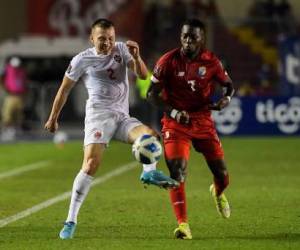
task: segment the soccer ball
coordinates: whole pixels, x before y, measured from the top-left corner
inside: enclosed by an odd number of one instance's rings
[[[162,149],[161,145],[157,139],[157,138],[151,135],[146,134],[144,135],[143,135],[137,139],[136,140],[132,146],[132,152],[137,161],[138,161],[144,164],[150,164],[158,161],[162,153]]]

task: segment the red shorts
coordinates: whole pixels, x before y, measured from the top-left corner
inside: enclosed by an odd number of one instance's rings
[[[174,120],[172,118],[164,117],[162,121],[163,128],[162,129],[165,154],[166,159],[183,158],[187,160],[189,159],[191,144],[192,144],[196,151],[202,153],[207,160],[224,159],[224,152],[220,141],[217,134],[212,120],[207,118],[207,116],[205,120],[198,119],[193,121],[193,119],[189,125],[183,125],[179,124]]]

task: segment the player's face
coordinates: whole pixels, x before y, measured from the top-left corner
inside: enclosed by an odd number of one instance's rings
[[[184,25],[182,28],[181,33],[181,42],[183,53],[189,57],[192,57],[198,54],[204,44],[204,33],[200,28],[196,27],[192,27],[188,25]]]
[[[92,43],[95,47],[98,54],[103,54],[105,55],[110,54],[114,46],[115,42],[115,29],[112,27],[108,28],[104,28],[97,26],[93,28],[91,34],[90,39]]]

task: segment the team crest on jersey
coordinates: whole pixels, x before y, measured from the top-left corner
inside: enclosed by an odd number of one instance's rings
[[[97,139],[100,139],[102,135],[103,134],[99,131],[97,131],[94,133],[94,137]]]
[[[204,77],[206,73],[206,67],[202,66],[200,68],[199,66],[198,73],[201,77]]]
[[[119,62],[120,64],[122,59],[120,55],[116,54],[116,56],[115,54],[113,58],[118,64]]]

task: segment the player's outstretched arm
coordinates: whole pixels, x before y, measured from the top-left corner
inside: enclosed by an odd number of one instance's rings
[[[45,129],[53,133],[54,132],[58,129],[58,118],[63,107],[73,86],[75,82],[67,77],[65,76],[57,93],[54,100],[50,114],[48,120],[45,125]]]
[[[133,60],[128,63],[128,67],[141,79],[146,80],[148,71],[146,64],[145,64],[140,55],[139,47],[138,43],[129,40],[126,43],[127,46],[130,54],[132,55],[133,59]]]

